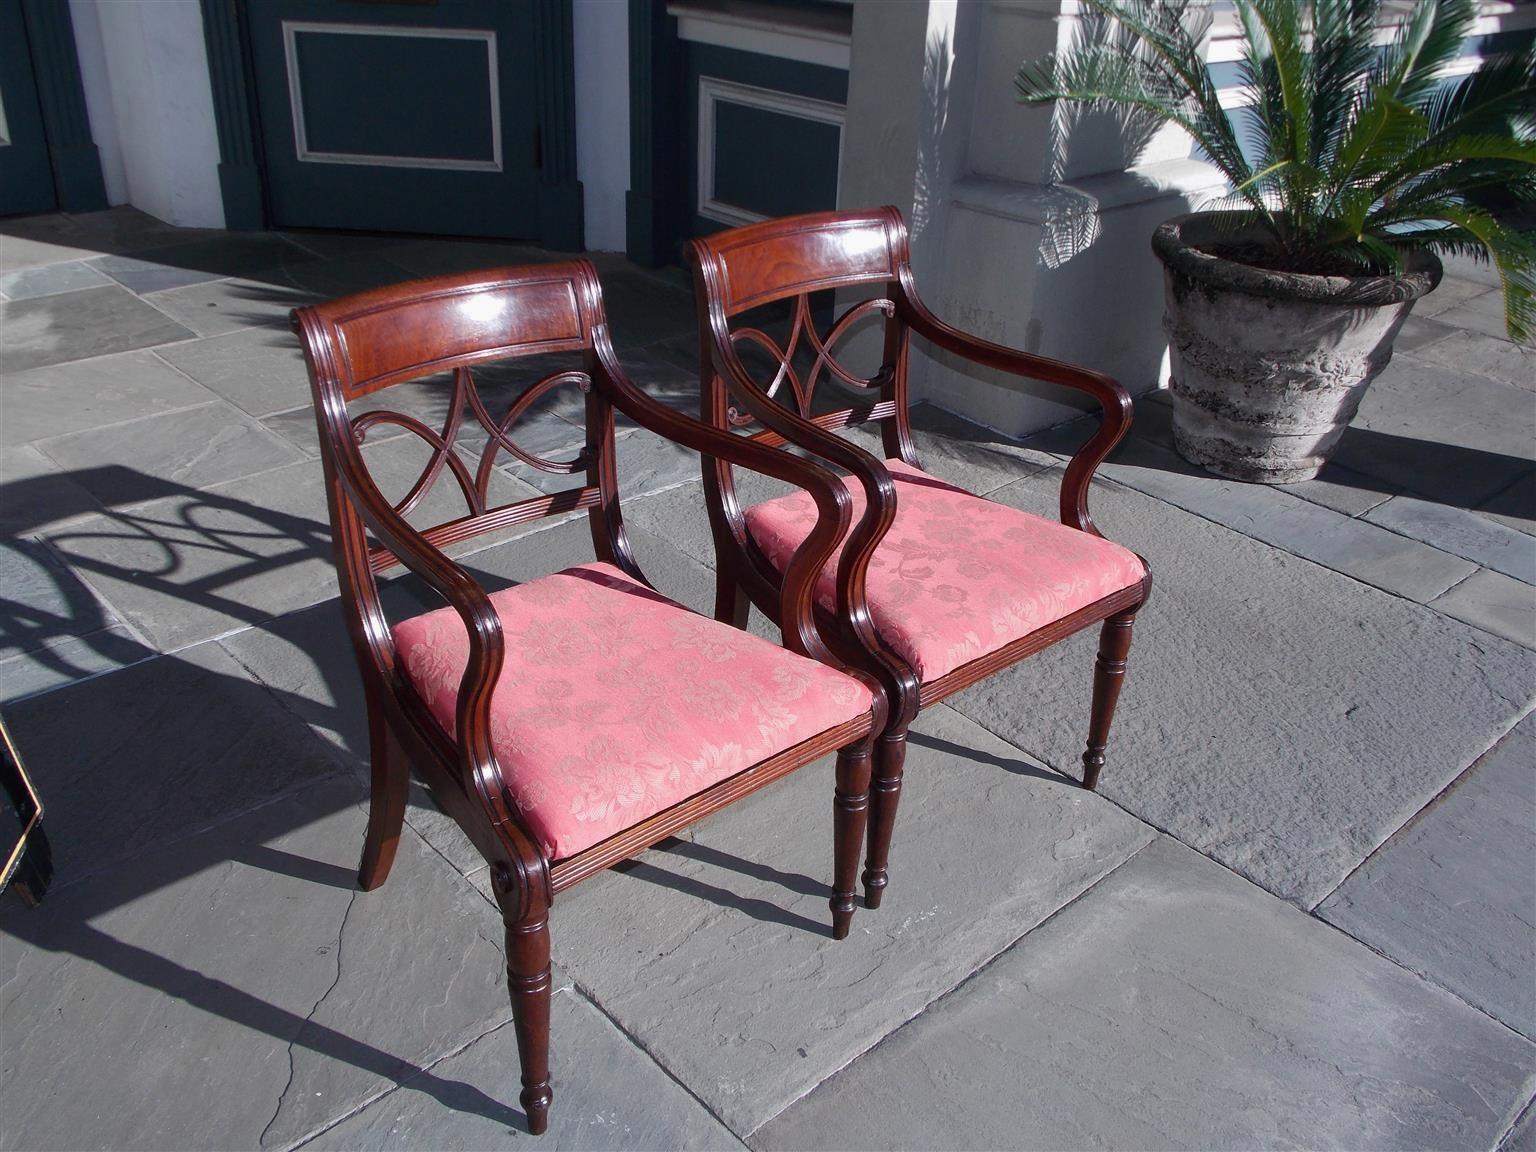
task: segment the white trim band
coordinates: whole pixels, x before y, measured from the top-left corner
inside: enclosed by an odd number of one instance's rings
[[[850,65],[851,33],[791,23],[783,19],[775,20],[683,3],[668,4],[667,13],[677,18],[679,39],[848,71]]]

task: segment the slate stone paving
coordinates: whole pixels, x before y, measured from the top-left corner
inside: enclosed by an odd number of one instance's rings
[[[751,1142],[758,1148],[949,1148],[962,1131],[968,1146],[991,1148],[1492,1148],[1514,1119],[1507,1104],[1535,1086],[1528,1042],[1379,957],[1358,955],[1358,945],[1166,838],[1162,837],[959,989],[777,1118]]]
[[[1536,1039],[1536,933],[1536,846],[1526,834],[1536,823],[1536,721],[1529,717],[1488,751],[1438,799],[1422,811],[1356,870],[1318,909],[1319,915],[1413,970],[1424,973],[1529,1038]]]
[[[1331,467],[1316,481],[1274,489],[1231,484],[1188,466],[1172,451],[1165,394],[1144,396],[1132,437],[1100,471],[1092,508],[1107,534],[1149,555],[1158,582],[1138,629],[1100,796],[1076,788],[1095,637],[1083,635],[924,713],[914,729],[885,906],[857,913],[847,942],[827,936],[832,764],[822,761],[560,898],[553,911],[555,1104],[545,1148],[1536,1148],[1536,482],[1536,352],[1501,339],[1492,282],[1456,264],[1436,294],[1420,304]],[[358,894],[353,873],[366,815],[366,739],[359,685],[338,607],[307,385],[285,315],[294,304],[424,274],[550,257],[520,245],[324,233],[234,234],[174,229],[133,210],[0,221],[0,703],[43,794],[59,875],[42,908],[0,907],[0,1148],[531,1148],[521,1115],[498,920],[479,855],[417,789],[389,885]],[[696,458],[624,423],[619,448],[627,523],[641,564],[666,594],[708,612],[715,578]],[[697,401],[689,278],[598,254],[615,342],[636,382],[686,411]],[[1062,461],[1088,429],[1076,421],[1018,443],[925,405],[916,438],[929,470],[990,498],[1053,516]],[[457,558],[494,588],[591,558],[586,522],[578,515],[514,530]],[[560,459],[580,444],[580,404],[555,396],[528,423],[528,446]],[[408,483],[425,450],[380,428],[364,448],[386,486]],[[532,494],[550,478],[512,463],[493,478],[503,498]],[[429,604],[405,579],[384,591],[396,616]],[[453,492],[439,490],[420,518],[454,515]],[[745,500],[783,490],[742,474]],[[510,397],[527,374],[511,370],[490,386]]]

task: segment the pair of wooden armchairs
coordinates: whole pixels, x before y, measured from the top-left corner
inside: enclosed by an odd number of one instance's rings
[[[506,929],[508,973],[529,1129],[544,1132],[552,1096],[547,1055],[550,991],[548,911],[557,893],[835,749],[832,936],[848,935],[870,808],[864,902],[876,908],[884,888],[907,728],[920,707],[1092,623],[1106,621],[1094,689],[1084,784],[1094,786],[1136,612],[1148,589],[1145,566],[1098,535],[1086,513],[1087,481],[1129,424],[1129,397],[1104,376],[975,341],[934,319],[914,294],[902,219],[893,210],[773,221],[694,243],[702,335],[702,421],[656,402],[627,378],[611,346],[596,272],[585,260],[430,278],[295,311],[313,387],[342,599],[361,669],[369,716],[372,800],[359,884],[371,890],[387,877],[403,825],[411,765],[486,858]],[[906,408],[906,345],[911,332],[980,363],[1086,390],[1105,405],[1105,423],[1065,473],[1061,525],[985,502],[919,471]],[[615,412],[703,457],[707,502],[719,553],[718,620],[697,615],[655,592],[637,566],[623,527],[615,452]],[[486,533],[575,509],[588,511],[595,561],[490,594],[444,550]],[[516,421],[557,387],[585,393],[586,445],[572,461],[551,461],[519,447]],[[431,446],[431,461],[402,498],[387,498],[370,472],[364,436],[381,423],[407,428]],[[408,380],[451,372],[449,415],[440,430],[409,414],[377,409],[353,416],[347,404]],[[573,362],[529,384],[502,415],[490,412],[474,374],[495,361],[563,353]],[[560,493],[493,505],[490,487],[502,451],[546,473],[584,473],[585,483]],[[854,378],[830,354],[837,336],[873,309],[886,314],[885,362],[874,378]],[[448,607],[393,623],[384,612],[378,578],[403,566],[422,579]],[[840,319],[825,338],[813,327],[808,292],[882,284],[886,295]],[[825,369],[876,397],[859,408],[811,416],[815,375]],[[445,470],[464,496],[466,514],[429,527],[408,520]],[[734,491],[734,468],[747,468],[795,486],[797,493],[743,511]],[[788,342],[730,324],[743,311],[783,299],[795,302]],[[738,354],[743,339],[771,350],[779,385],[789,378],[793,404],[778,403],[776,382],[755,380]],[[884,462],[828,431],[866,420],[883,421]],[[466,407],[489,437],[473,473],[454,446]],[[777,646],[743,629],[749,601],[780,625]],[[801,338],[815,350],[815,370],[803,381],[792,366]],[[732,430],[749,414],[763,426],[752,434]]]

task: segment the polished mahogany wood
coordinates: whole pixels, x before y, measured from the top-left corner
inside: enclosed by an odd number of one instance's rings
[[[917,295],[904,220],[897,209],[820,213],[774,220],[695,239],[689,246],[698,303],[702,417],[718,429],[757,427],[745,437],[769,447],[791,444],[846,471],[867,497],[867,511],[851,532],[839,563],[837,612],[817,614],[835,651],[852,663],[863,662],[885,687],[890,704],[887,723],[875,746],[864,885],[867,907],[877,907],[888,882],[888,852],[900,797],[907,728],[921,709],[1090,625],[1106,622],[1094,683],[1083,784],[1096,788],[1126,661],[1133,619],[1150,590],[1151,576],[927,683],[880,636],[868,616],[863,582],[874,550],[895,514],[896,496],[885,462],[835,434],[838,430],[871,421],[879,424],[885,457],[920,467],[908,411],[907,364],[913,334],[945,352],[1003,374],[1000,386],[1022,388],[1029,379],[1074,389],[1097,401],[1103,413],[1098,429],[1067,465],[1060,494],[1060,520],[1072,528],[1100,536],[1088,509],[1093,472],[1129,429],[1133,403],[1123,387],[1102,373],[980,340],[939,320]],[[744,626],[748,603],[775,619],[786,601],[784,580],[748,533],[729,460],[717,458],[704,462],[705,491],[717,553],[716,617]],[[871,376],[859,376],[837,360],[836,346],[857,324],[878,321],[883,327],[882,363]],[[811,293],[862,288],[874,291],[818,327]],[[814,410],[818,384],[829,379],[860,401],[831,412]],[[789,304],[788,334],[777,340],[754,316],[767,305]],[[760,375],[748,369],[748,355],[770,362]]]
[[[1104,764],[1109,731],[1125,674],[1134,621],[1134,611],[1110,617],[1102,626],[1100,646],[1096,661],[1090,729],[1086,750],[1082,758],[1084,769],[1083,781],[1086,788],[1094,789]]]
[[[387,878],[401,834],[412,767],[488,861],[495,896],[504,920],[509,989],[522,1068],[521,1099],[532,1133],[544,1132],[552,1096],[548,1057],[550,979],[549,913],[557,893],[827,753],[838,751],[834,800],[834,884],[829,900],[835,937],[848,933],[866,817],[873,742],[886,723],[887,705],[879,680],[835,653],[823,637],[811,594],[817,575],[854,526],[848,492],[826,466],[706,425],[657,402],[627,379],[612,350],[595,271],[587,261],[573,262],[423,279],[294,311],[312,384],[342,602],[362,672],[369,723],[373,794],[358,883],[371,890]],[[874,695],[870,712],[803,741],[567,859],[547,859],[527,829],[492,747],[490,705],[507,656],[500,622],[483,587],[443,551],[448,546],[540,517],[587,510],[595,556],[642,582],[621,515],[614,437],[616,411],[679,445],[795,484],[813,495],[820,518],[781,581],[778,612],[785,648],[861,678]],[[471,641],[451,734],[437,723],[402,668],[380,598],[378,576],[402,567],[419,577],[457,612]],[[587,443],[572,460],[549,461],[523,449],[515,439],[517,420],[541,397],[562,386],[584,393]],[[376,485],[362,449],[370,430],[385,424],[405,429],[427,444],[431,458],[403,496],[392,502]],[[575,365],[532,382],[501,415],[490,412],[475,381],[475,370],[491,362],[555,353],[570,353]],[[352,416],[346,404],[402,382],[447,372],[448,414],[439,427],[406,413],[380,408]],[[502,452],[550,474],[585,475],[576,488],[502,505],[491,504],[489,482]],[[456,487],[465,513],[444,523],[416,528],[407,518],[438,482]],[[466,412],[489,437],[477,463],[467,464],[455,443]]]

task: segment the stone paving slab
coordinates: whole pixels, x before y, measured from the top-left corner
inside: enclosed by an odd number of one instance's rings
[[[9,373],[189,339],[194,334],[124,288],[107,286],[18,301],[0,302],[0,329],[5,332],[4,344],[0,346],[0,372]]]
[[[546,1149],[742,1149],[745,1145],[638,1049],[584,998],[568,990],[554,995],[551,1010],[551,1067],[555,1095],[547,1133],[531,1139],[514,1093],[519,1065],[514,1030],[506,1025],[432,1067],[429,1074],[448,1090],[418,1090],[411,1080],[301,1147],[312,1150],[333,1149],[351,1152],[397,1149],[477,1150],[519,1146]],[[486,1108],[486,1100],[510,1099],[502,1108]]]
[[[1521,477],[1506,489],[1480,504],[1477,509],[1478,515],[1536,537],[1536,468]]]
[[[48,533],[49,541],[83,579],[141,634],[164,652],[186,647],[335,595],[335,580],[320,468],[309,460],[257,476],[200,490],[166,484],[163,498],[73,522]],[[129,468],[123,482],[143,492],[149,478]]]
[[[624,502],[626,522],[666,538],[690,557],[712,569],[716,563],[716,555],[701,481]],[[793,486],[739,467],[735,472],[736,490],[743,507],[799,490]]]
[[[115,610],[154,644],[167,651],[210,639],[336,595],[336,586],[322,471],[316,461],[304,461],[252,477],[201,489],[163,483],[163,498],[52,530],[48,538],[69,563]],[[403,496],[425,463],[430,449],[412,437],[364,447],[364,455],[380,488],[394,499]],[[462,515],[466,506],[453,481],[442,477],[408,519],[417,526],[441,522]],[[536,495],[533,489],[499,472],[491,484],[491,499],[505,501]],[[125,491],[154,483],[150,478],[131,470],[117,484]]]
[[[228,335],[204,339],[165,350],[162,354],[167,363],[252,415],[259,418],[307,404],[311,399],[307,373],[297,338],[288,330],[264,326],[242,330]]]
[[[31,651],[68,636],[83,635],[119,624],[118,618],[39,540],[23,539],[0,539],[0,655],[12,655]]]
[[[136,250],[130,253],[104,256],[90,262],[91,266],[134,292],[143,295],[280,265],[315,260],[314,254],[289,243],[278,233],[249,232],[225,234],[159,248]]]
[[[126,504],[157,497],[166,484],[197,488],[238,479],[304,459],[297,449],[232,405],[217,401],[198,407],[154,415],[110,426],[39,441],[35,445],[103,503]],[[140,491],[122,483],[130,474],[144,479]]]
[[[56,213],[36,216],[8,218],[0,222],[0,270],[9,270],[128,250],[191,242],[222,234],[213,230],[182,228],[168,224],[128,205],[102,211],[77,214]]]
[[[1493,290],[1471,296],[1436,314],[1442,322],[1501,341],[1513,343],[1506,322],[1503,291]]]
[[[8,1148],[285,1148],[409,1077],[458,1106],[495,1114],[516,1103],[516,1065],[506,1069],[496,1094],[418,1070],[509,1020],[498,919],[471,887],[407,829],[388,885],[372,894],[356,892],[353,873],[366,819],[355,780],[320,785],[207,834],[154,850],[91,884],[52,891],[38,910],[12,909],[0,921],[0,961],[7,1057],[0,1079],[0,1144]]]
[[[7,706],[6,722],[44,802],[57,873],[49,895],[105,870],[110,872],[146,849],[184,839],[319,779],[350,773],[347,764],[223,650],[207,645],[174,656],[158,658]]]
[[[15,300],[27,299],[89,288],[112,285],[113,280],[85,262],[67,262],[0,274],[0,298]]]
[[[0,702],[7,702],[139,660],[153,654],[40,540],[0,538]]]
[[[700,475],[700,459],[697,453],[642,428],[635,428],[617,434],[615,446],[620,496],[627,500],[696,480]],[[519,461],[513,460],[505,466],[505,471],[542,492],[551,493],[580,486],[584,477],[549,473],[534,469]]]
[[[1414,356],[1426,362],[1462,371],[1471,371],[1500,382],[1530,391],[1536,391],[1536,350],[1500,340],[1493,340],[1477,334],[1459,330],[1444,339],[1414,350]]]
[[[294,714],[303,720],[315,734],[337,747],[359,779],[366,784],[370,772],[366,706],[353,650],[338,600],[331,600],[225,638],[218,642],[249,675],[270,687]],[[483,858],[452,819],[439,810],[422,784],[412,779],[406,817],[410,826],[459,872],[467,875],[485,867]],[[387,602],[420,611],[420,604],[410,595],[387,595]],[[494,904],[487,882],[482,894]]]
[[[1401,829],[1319,906],[1317,914],[1392,959],[1440,984],[1530,1038],[1536,1039],[1536,838],[1536,722],[1527,719],[1483,756],[1452,788]]]
[[[1126,489],[1097,485],[1089,502],[1105,535],[1147,556],[1154,576],[1153,594],[1139,618],[1100,790],[1129,810],[1267,888],[1310,909],[1371,851],[1449,783],[1528,709],[1536,677],[1536,654]],[[1092,628],[955,696],[952,705],[1006,740],[1076,776],[1086,731],[1096,635]],[[1056,478],[1044,472],[1003,489],[993,498],[1041,516],[1055,513]]]
[[[561,254],[553,253],[530,244],[474,239],[444,240],[413,240],[390,247],[388,257],[392,263],[400,265],[408,275],[404,278],[441,275],[527,263],[543,263],[563,258]]]
[[[975,494],[984,495],[1008,483],[1052,465],[1054,457],[925,402],[913,407],[911,415],[918,458],[925,471]],[[881,460],[886,457],[878,424],[852,427],[844,434]]]
[[[1453,326],[1428,317],[1422,317],[1415,314],[1409,316],[1402,325],[1393,341],[1394,354],[1413,352],[1451,336],[1461,330]]]
[[[559,896],[550,918],[554,953],[574,982],[737,1133],[749,1133],[913,1015],[1150,840],[1150,831],[1112,806],[1035,765],[945,707],[935,707],[920,717],[907,761],[906,784],[892,851],[891,882],[881,909],[857,911],[848,940],[830,939],[832,761],[823,760],[696,826],[692,841],[646,854],[627,871],[594,878]]]
[[[132,664],[157,654],[127,628],[119,625],[102,628],[79,637],[63,637],[25,653],[0,659],[0,704],[7,704]]]
[[[1278,486],[1280,490],[1291,493],[1349,516],[1357,516],[1379,505],[1398,493],[1400,489],[1329,462],[1314,480]]]
[[[8,446],[0,445],[0,532],[15,536],[57,525],[81,516],[102,512],[102,506],[93,496],[64,473],[57,464],[30,445]],[[6,387],[8,382],[0,381],[0,388]]]
[[[1536,1105],[1536,1100],[1527,1106],[1523,1116],[1499,1145],[1499,1152],[1536,1152]]]
[[[1185,462],[1171,447],[1171,411],[1159,405],[1143,404],[1138,408],[1135,434],[1097,471],[1099,475],[1382,589],[1423,603],[1430,601],[1476,570],[1475,563],[1323,505],[1339,502],[1325,497],[1322,502],[1301,498],[1279,488],[1224,479]],[[1059,446],[1082,439],[1084,429],[1080,425],[1055,429],[1040,442]]]
[[[697,321],[695,316],[692,293],[686,285],[659,274],[632,267],[606,270],[602,277],[604,306],[613,339],[622,344],[647,344],[673,337],[685,336],[696,330]]]
[[[1497,289],[1479,281],[1450,276],[1445,276],[1432,292],[1416,301],[1410,318],[1434,317],[1465,304],[1474,298],[1496,293]]]
[[[1453,617],[1529,648],[1536,648],[1536,593],[1529,584],[1490,570],[1481,570],[1433,601],[1433,607]]]
[[[320,230],[307,230],[294,228],[281,233],[289,242],[327,259],[344,258],[361,253],[376,252],[417,242],[409,235],[359,232],[331,232]]]
[[[755,1149],[1014,1148],[1238,1149],[1293,1147],[1354,1149],[1491,1148],[1536,1085],[1536,1048],[1453,998],[1166,838],[1161,838],[913,1023],[827,1082],[749,1140]]]
[[[1536,538],[1472,512],[1409,496],[1397,496],[1367,512],[1364,519],[1530,584],[1536,584]]]
[[[201,337],[215,337],[258,326],[286,328],[290,309],[308,301],[292,289],[257,280],[239,278],[214,280],[154,293],[152,302],[155,307]]]
[[[213,402],[218,396],[168,366],[147,349],[15,373],[0,380],[4,390],[4,419],[0,421],[0,440],[11,446]]]
[[[1410,355],[1394,359],[1367,391],[1354,421],[1341,440],[1334,457],[1336,463],[1425,496],[1471,508],[1531,469],[1531,444],[1536,441],[1536,407],[1505,384],[1478,374],[1465,362],[1434,363]],[[1452,339],[1430,345],[1424,356],[1451,355]]]

